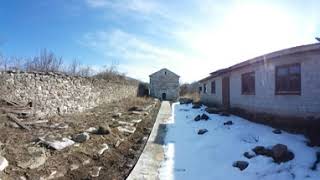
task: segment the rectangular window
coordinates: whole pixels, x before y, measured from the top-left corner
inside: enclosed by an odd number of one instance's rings
[[[202,87],[199,87],[199,93],[203,92],[202,91]]]
[[[292,64],[288,65],[276,66],[276,75],[275,89],[275,93],[280,95],[283,94],[293,94],[300,95],[301,93],[301,69],[300,64]]]
[[[215,94],[216,92],[216,90],[215,81],[212,81],[211,84],[211,94]]]
[[[203,92],[206,93],[207,93],[207,88],[205,83],[203,86]]]
[[[242,74],[241,78],[242,84],[242,94],[245,95],[254,95],[255,93],[255,72],[250,72],[248,73]]]

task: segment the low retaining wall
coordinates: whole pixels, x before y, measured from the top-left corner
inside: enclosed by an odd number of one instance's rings
[[[90,108],[92,108],[100,104],[129,97],[137,96],[138,84],[130,83],[125,81],[121,82],[110,82],[106,80],[100,79],[79,77],[69,76],[61,74],[51,73],[27,72],[0,72],[0,98],[25,104],[29,103],[32,104],[33,113],[40,117],[58,114],[62,114],[80,112]]]

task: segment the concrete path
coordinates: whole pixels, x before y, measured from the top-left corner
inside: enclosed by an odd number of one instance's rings
[[[131,173],[127,179],[128,180],[157,180],[159,179],[158,175],[158,171],[160,167],[161,163],[164,158],[164,154],[162,145],[163,145],[165,134],[165,123],[171,115],[171,107],[169,101],[163,101],[158,114],[153,128],[146,145],[136,165]]]

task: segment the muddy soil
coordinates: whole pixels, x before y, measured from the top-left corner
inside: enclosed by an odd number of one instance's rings
[[[139,157],[146,143],[146,141],[153,127],[160,104],[158,101],[150,98],[130,98],[119,101],[101,105],[95,108],[82,113],[40,119],[38,124],[29,125],[30,131],[25,130],[10,121],[5,115],[0,113],[0,155],[6,158],[9,162],[9,166],[2,172],[0,172],[0,179],[4,180],[11,179],[43,180],[48,179],[100,179],[109,180],[125,179],[133,168]],[[98,128],[99,126],[108,127],[111,132],[107,134],[89,133],[90,138],[82,143],[77,143],[61,150],[55,150],[43,144],[39,139],[51,141],[66,138],[72,139],[73,135],[85,132],[90,128]],[[101,149],[106,149],[102,154]],[[128,110],[133,107],[138,107],[132,109]]]

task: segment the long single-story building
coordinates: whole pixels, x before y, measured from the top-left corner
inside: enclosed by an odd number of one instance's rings
[[[218,71],[213,72],[207,77],[199,81],[201,85],[199,88],[201,101],[207,104],[220,106],[226,109],[233,108],[238,108],[246,110],[250,112],[266,113],[283,116],[306,117],[312,116],[315,117],[320,117],[320,43],[304,45],[274,52],[257,57]]]

